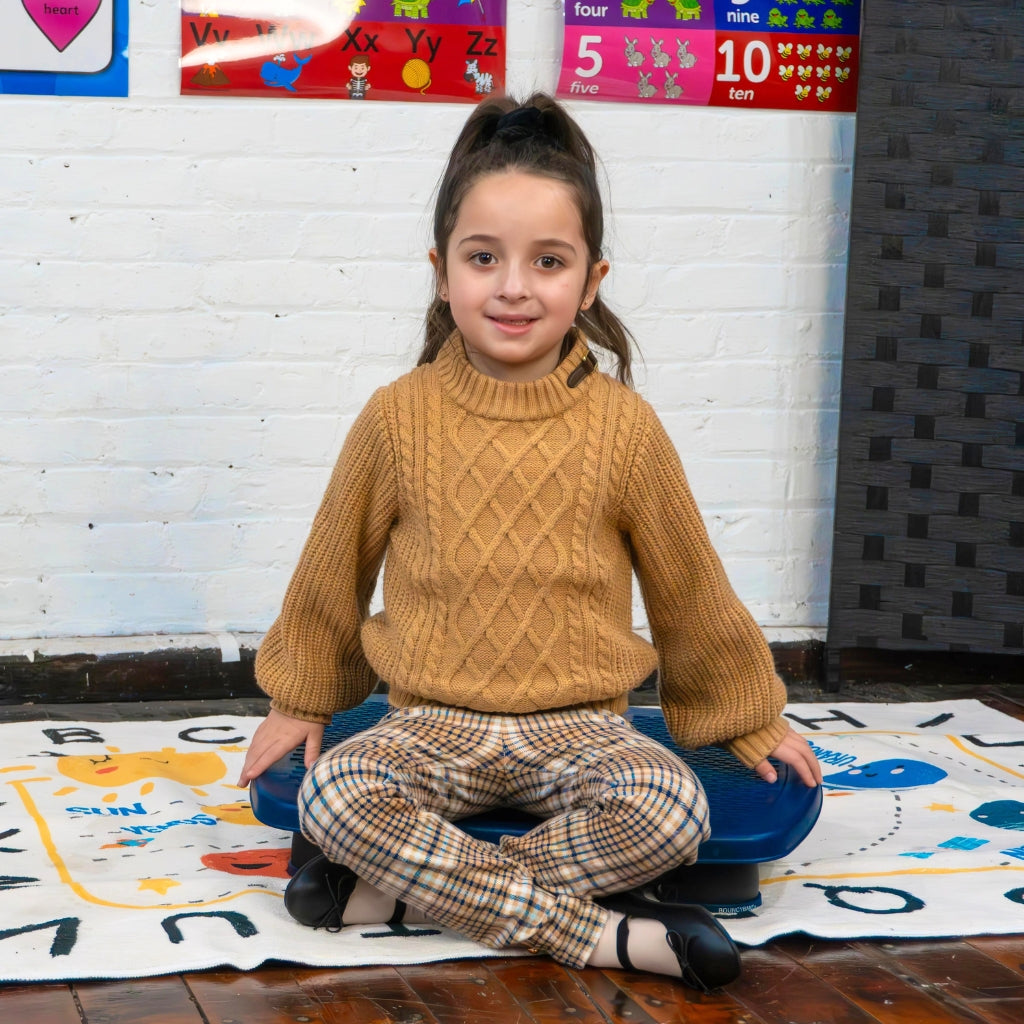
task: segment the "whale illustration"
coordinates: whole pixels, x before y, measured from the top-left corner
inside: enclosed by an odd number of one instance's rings
[[[1024,831],[1024,803],[1013,800],[997,800],[982,804],[970,813],[971,818],[984,824],[997,828],[1018,831]]]
[[[301,74],[303,66],[311,59],[312,53],[303,60],[296,54],[292,54],[298,66],[291,68],[285,68],[281,62],[285,59],[283,55],[279,55],[272,60],[264,63],[260,70],[260,75],[265,85],[274,88],[284,88],[296,93],[294,84]]]
[[[947,776],[946,772],[929,763],[915,760],[888,759],[850,767],[844,771],[824,776],[823,786],[827,788],[855,790],[886,789],[902,790],[935,784]]]

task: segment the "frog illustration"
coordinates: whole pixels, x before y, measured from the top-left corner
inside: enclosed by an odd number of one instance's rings
[[[788,17],[784,16],[778,7],[774,7],[769,11],[768,18],[768,26],[778,28],[788,26]]]
[[[795,27],[804,28],[814,28],[816,24],[814,18],[810,16],[806,10],[802,8],[796,12],[794,23]]]
[[[825,11],[822,17],[822,27],[832,29],[842,29],[842,19],[838,16],[834,10],[830,9]]]

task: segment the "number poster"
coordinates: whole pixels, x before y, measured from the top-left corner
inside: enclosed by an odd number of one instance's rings
[[[565,18],[564,48],[558,94],[562,98],[839,112],[855,111],[859,54],[860,0],[564,0]]]
[[[505,74],[505,0],[221,0],[204,4],[196,0],[181,0],[181,93],[190,94],[327,98],[360,101],[395,100],[475,102],[492,92],[503,92]]]

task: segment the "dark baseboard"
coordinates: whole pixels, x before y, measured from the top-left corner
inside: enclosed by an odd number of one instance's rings
[[[826,665],[826,647],[824,641],[798,641],[800,642],[774,643],[770,645],[775,663],[776,670],[786,683],[797,683],[819,685],[824,682]]]
[[[254,679],[255,649],[242,647],[239,661],[224,663],[220,648],[178,648],[115,654],[38,655],[32,662],[23,657],[0,657],[0,705],[247,699],[263,696]],[[953,652],[913,652],[858,648],[829,651],[821,640],[771,644],[777,670],[786,683],[817,687],[825,686],[828,657],[838,666],[840,683],[856,685],[905,685],[909,687],[953,685],[1000,686],[1024,683],[1024,657]],[[657,695],[653,682],[635,693],[636,703],[656,703]]]
[[[23,657],[0,658],[0,701],[1,705],[122,702],[132,701],[219,700],[262,696],[254,680],[255,649],[241,648],[241,661],[224,663],[219,648],[176,648],[144,652],[107,655],[78,654],[54,656],[38,655],[32,662]],[[825,648],[821,641],[775,644],[771,645],[778,672],[788,682],[818,683],[824,678]]]
[[[1024,684],[1024,655],[1009,655],[967,652],[929,651],[900,651],[871,648],[844,648],[827,652],[826,659],[833,667],[831,683],[860,684],[866,683],[919,685],[987,685]]]
[[[176,648],[153,651],[107,655],[76,654],[55,656],[37,655],[33,662],[23,658],[0,658],[0,705],[36,703],[94,703],[136,701],[205,700],[262,696],[254,681],[254,649],[241,648],[239,662],[224,662],[220,648]]]

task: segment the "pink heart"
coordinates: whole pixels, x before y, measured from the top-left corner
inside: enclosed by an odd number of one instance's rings
[[[23,6],[33,21],[59,52],[63,52],[67,47],[86,27],[94,17],[103,0],[56,0],[49,2],[42,0],[22,0]]]

